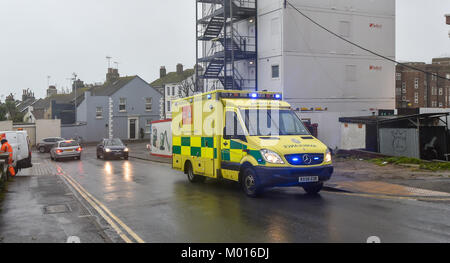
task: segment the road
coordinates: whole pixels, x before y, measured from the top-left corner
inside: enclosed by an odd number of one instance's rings
[[[365,242],[369,236],[378,236],[382,242],[450,242],[450,202],[426,202],[401,198],[385,198],[325,191],[315,197],[307,196],[301,188],[287,188],[268,190],[259,200],[246,197],[235,183],[210,180],[201,184],[190,184],[183,173],[172,170],[169,165],[134,159],[109,161],[97,160],[93,148],[88,148],[83,154],[81,161],[52,162],[48,164],[53,166],[73,184],[84,191],[110,212],[108,218],[116,219],[117,225],[131,241],[156,242]],[[34,157],[48,159],[47,155],[38,155]]]

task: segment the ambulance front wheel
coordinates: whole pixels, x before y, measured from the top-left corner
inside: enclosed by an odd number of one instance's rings
[[[323,187],[323,183],[317,183],[315,184],[307,185],[303,186],[303,187],[305,191],[308,195],[315,195],[319,193],[322,189]]]
[[[186,169],[185,169],[188,179],[191,183],[204,182],[206,178],[206,177],[201,176],[194,173],[193,168],[190,162],[187,162],[186,165]]]
[[[259,179],[255,171],[250,167],[244,169],[242,174],[241,181],[241,186],[243,190],[246,195],[253,198],[258,197],[261,193],[262,188],[261,190]]]

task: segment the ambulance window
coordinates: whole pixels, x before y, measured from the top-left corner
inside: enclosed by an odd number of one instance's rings
[[[244,135],[244,131],[240,123],[236,113],[232,111],[227,111],[226,114],[225,127],[224,131],[225,129],[224,135],[225,139],[232,139]]]

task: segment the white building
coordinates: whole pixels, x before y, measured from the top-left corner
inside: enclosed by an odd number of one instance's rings
[[[284,7],[284,0],[258,0],[258,89],[283,92],[284,98],[297,108],[324,108],[334,112],[357,111],[373,109],[395,108],[395,64],[385,60],[349,44],[320,28],[300,14],[291,6]],[[395,1],[389,0],[289,0],[295,7],[318,23],[345,38],[364,47],[395,60]]]

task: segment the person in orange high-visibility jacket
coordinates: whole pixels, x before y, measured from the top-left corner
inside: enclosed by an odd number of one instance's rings
[[[15,170],[13,166],[12,167],[13,159],[13,149],[11,145],[9,144],[7,140],[3,138],[1,141],[2,146],[1,147],[0,151],[2,152],[9,153],[8,164],[8,170],[11,176],[15,176]]]

